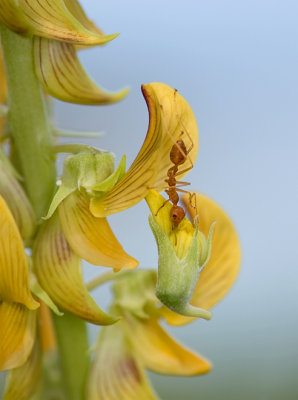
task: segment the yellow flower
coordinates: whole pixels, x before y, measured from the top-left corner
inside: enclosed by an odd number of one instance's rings
[[[43,87],[49,94],[61,100],[81,104],[109,104],[120,100],[127,95],[128,89],[124,89],[116,93],[107,92],[96,85],[88,76],[84,70],[76,54],[76,45],[78,48],[102,45],[114,39],[119,34],[105,35],[88,18],[77,0],[29,0],[2,0],[0,6],[0,21],[4,22],[10,29],[22,35],[32,36],[34,47],[34,60],[36,72]]]
[[[0,343],[0,370],[14,368],[24,363],[31,352],[34,341],[36,320],[36,314],[35,310],[39,307],[39,303],[33,298],[30,290],[29,279],[29,269],[26,255],[24,249],[23,242],[13,217],[4,199],[0,195],[0,324],[1,328]]]
[[[161,309],[157,299],[154,295],[156,280],[156,271],[144,270],[132,273],[127,272],[115,282],[113,287],[115,298],[112,308],[113,312],[118,314],[123,318],[116,324],[110,327],[104,327],[99,336],[96,346],[96,352],[88,382],[88,399],[93,400],[116,398],[120,400],[128,398],[132,400],[145,399],[157,399],[145,375],[145,370],[148,369],[156,373],[169,375],[190,376],[205,374],[211,370],[211,364],[198,354],[189,350],[173,339],[159,323]]]
[[[90,203],[90,210],[93,215],[97,217],[103,217],[126,209],[136,204],[144,198],[148,193],[150,189],[154,189],[158,191],[162,191],[168,186],[165,182],[168,170],[172,165],[169,156],[172,146],[178,139],[182,139],[187,147],[192,149],[184,165],[185,170],[192,167],[196,159],[199,145],[198,138],[198,130],[195,117],[190,106],[187,102],[178,92],[178,91],[163,83],[154,82],[146,85],[142,85],[142,91],[146,101],[149,113],[149,126],[145,140],[136,158],[125,175],[121,178],[111,190],[106,193],[101,193],[97,196],[93,196]],[[184,174],[179,175],[179,179],[183,178]]]
[[[185,376],[201,375],[209,372],[211,368],[210,362],[200,355],[187,349],[171,337],[160,324],[160,320],[164,318],[169,325],[181,325],[194,321],[195,317],[187,317],[176,313],[159,303],[154,293],[158,278],[155,271],[144,270],[132,273],[128,271],[123,273],[113,284],[114,300],[111,310],[114,314],[121,316],[121,320],[111,327],[104,327],[98,339],[88,384],[88,398],[92,400],[127,399],[136,400],[141,398],[154,400],[158,398],[153,391],[145,374],[146,368],[158,374]],[[202,310],[209,310],[223,298],[232,286],[239,271],[240,259],[240,247],[236,232],[229,218],[217,204],[204,195],[194,194],[191,203],[189,194],[182,197],[187,209],[194,221],[198,210],[198,228],[192,227],[189,221],[183,220],[179,229],[173,231],[169,215],[171,205],[167,203],[157,214],[156,218],[165,231],[178,257],[183,258],[189,251],[195,232],[199,232],[196,237],[200,251],[198,257],[201,261],[201,265],[206,264],[200,275],[198,283],[194,282],[195,287],[190,301],[191,305]],[[162,199],[153,191],[146,197],[154,217]],[[208,251],[207,240],[211,225],[216,221],[213,234],[211,256],[206,255]],[[197,211],[193,206],[193,200],[197,205]],[[182,273],[180,280],[185,280]]]
[[[200,273],[208,262],[210,256],[212,235],[214,226],[211,226],[207,238],[200,232],[197,226],[193,226],[185,216],[178,226],[173,227],[173,223],[170,218],[172,205],[156,192],[152,190],[146,197],[147,202],[151,210],[152,214],[149,218],[149,222],[158,246],[159,258],[158,278],[157,283],[156,294],[160,301],[175,312],[188,316],[201,317],[207,319],[211,319],[211,313],[201,308],[196,308],[189,304],[193,292]]]
[[[177,267],[178,271],[171,270],[163,271],[165,266],[163,260],[159,260],[159,268],[160,290],[168,293],[172,290],[169,295],[170,300],[164,303],[167,307],[163,308],[162,314],[169,324],[180,325],[190,322],[199,316],[204,318],[204,315],[195,315],[203,310],[209,310],[224,297],[234,283],[239,271],[241,256],[239,240],[235,229],[230,219],[222,209],[213,201],[202,194],[194,193],[190,202],[190,197],[187,193],[183,197],[183,201],[196,227],[192,227],[189,221],[185,218],[176,230],[172,230],[169,215],[171,206],[168,202],[156,215],[156,207],[158,203],[164,201],[160,195],[151,193],[147,200],[152,212],[152,218],[156,219],[168,238],[176,254],[181,257],[189,255],[191,242],[196,238],[198,244],[197,248],[200,268],[196,271],[179,270],[179,264]],[[178,288],[183,288],[187,294],[187,298],[182,300],[190,303],[190,312],[181,312],[179,298],[176,307],[172,307],[171,299],[175,297],[175,274],[179,275],[180,280],[176,283]],[[197,239],[194,233],[198,232]]]
[[[132,206],[144,198],[152,186],[161,190],[166,185],[164,181],[170,162],[167,157],[175,140],[183,136],[187,145],[193,144],[193,150],[185,166],[190,166],[195,160],[198,150],[198,138],[196,122],[190,106],[177,91],[162,83],[143,85],[143,92],[148,105],[150,122],[146,138],[138,155],[128,171],[124,173],[124,158],[120,162],[118,168],[113,172],[114,157],[109,153],[87,148],[65,159],[61,186],[59,187],[50,207],[46,222],[42,226],[35,242],[33,256],[35,272],[42,287],[59,306],[94,323],[105,325],[115,321],[102,312],[101,315],[89,315],[81,307],[85,300],[90,298],[83,282],[80,263],[80,257],[93,264],[114,268],[115,270],[135,268],[139,263],[127,254],[115,237],[104,215],[120,211]],[[67,287],[68,296],[64,296]]]

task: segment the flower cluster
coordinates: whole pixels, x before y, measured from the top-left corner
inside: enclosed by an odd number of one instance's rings
[[[175,226],[171,220],[172,204],[158,193],[165,190],[169,195],[169,171],[173,166],[170,154],[174,146],[181,141],[189,151],[184,155],[183,168],[175,177],[178,183],[194,165],[200,147],[196,119],[190,106],[177,90],[158,82],[142,85],[142,90],[149,112],[149,126],[143,145],[129,169],[125,171],[125,155],[115,169],[114,154],[85,145],[56,146],[53,141],[51,150],[72,153],[64,159],[63,173],[52,198],[47,198],[45,202],[48,206],[41,220],[30,202],[18,160],[13,154],[15,143],[11,138],[9,114],[6,110],[7,91],[1,57],[0,62],[0,100],[0,138],[3,144],[7,139],[10,157],[6,146],[0,149],[0,370],[8,370],[4,400],[27,399],[37,390],[41,398],[48,398],[45,390],[56,388],[63,399],[65,387],[58,354],[63,358],[62,344],[57,339],[53,322],[73,318],[103,326],[97,342],[86,389],[88,399],[157,399],[144,373],[147,369],[162,374],[189,376],[207,373],[211,368],[209,361],[185,348],[170,336],[160,324],[162,320],[173,326],[186,324],[197,318],[211,319],[210,309],[229,291],[237,275],[240,262],[240,250],[237,235],[231,221],[220,207],[206,196],[196,193],[188,193],[183,196],[183,202],[192,220],[184,218]],[[76,0],[17,0],[6,0],[0,4],[0,21],[17,34],[28,38],[33,44],[33,66],[45,93],[62,100],[82,104],[109,104],[121,99],[127,94],[127,89],[113,94],[102,90],[87,76],[77,58],[76,49],[107,43],[118,35],[105,35],[88,18]],[[151,212],[149,223],[157,242],[159,257],[157,270],[134,270],[139,262],[126,253],[110,228],[107,217],[133,206],[144,198]],[[82,259],[94,265],[112,268],[107,277],[112,281],[113,300],[107,312],[103,311],[93,299],[83,279]],[[49,371],[53,372],[61,377],[55,380]],[[10,84],[8,79],[8,97]]]

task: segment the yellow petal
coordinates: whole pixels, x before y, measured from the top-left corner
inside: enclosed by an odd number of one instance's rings
[[[6,203],[0,195],[0,301],[2,300],[21,303],[25,305],[30,309],[35,309],[39,307],[39,304],[33,298],[30,291],[29,280],[29,270],[22,240],[14,219]]]
[[[10,371],[7,377],[6,386],[4,395],[3,400],[28,400],[34,392],[39,381],[40,376],[41,372],[41,355],[39,347],[36,342],[31,354],[26,363],[21,366]]]
[[[104,44],[118,36],[118,34],[108,35],[106,36],[98,33],[94,29],[90,30],[86,28],[86,24],[82,19],[82,14],[76,10],[75,4],[71,6],[71,2],[69,0],[66,4],[63,0],[18,0],[18,6],[27,22],[31,30],[35,35],[57,40],[61,40],[71,43],[89,45]],[[81,22],[76,17],[80,16]],[[71,14],[74,10],[75,15]]]
[[[55,303],[66,310],[94,324],[105,325],[113,323],[117,320],[103,312],[97,305],[86,289],[82,274],[81,261],[79,257],[73,253],[64,236],[60,225],[58,215],[54,214],[52,218],[44,222],[38,234],[35,244],[33,254],[34,267],[36,275],[41,285]]]
[[[86,196],[77,191],[68,196],[59,206],[59,215],[64,233],[70,245],[75,253],[92,264],[121,269],[130,269],[134,268],[139,264],[136,260],[128,255],[117,240],[105,218],[97,218],[92,215],[89,210],[89,201]]]
[[[89,30],[98,35],[104,35],[103,31],[100,29],[88,18],[80,4],[79,1],[75,0],[64,0],[64,3],[67,8],[73,16],[74,17],[88,30]]]
[[[31,205],[23,189],[14,176],[12,172],[8,170],[0,160],[0,194],[6,202],[14,218],[20,232],[21,236],[25,239],[29,239],[33,234],[35,230],[35,226],[36,219]]]
[[[190,376],[204,374],[210,371],[212,365],[205,359],[184,347],[176,341],[161,327],[156,318],[152,319],[141,319],[128,314],[125,319],[127,332],[129,337],[133,337],[133,343],[136,351],[145,367],[157,373],[161,374],[185,376]]]
[[[173,225],[170,218],[170,213],[172,206],[172,204],[166,201],[166,199],[157,192],[151,189],[146,197],[146,201],[149,207],[153,217],[162,230],[170,241],[173,247],[178,258],[181,259],[186,255],[189,248],[191,244],[195,231],[196,230],[187,218],[185,216],[176,229],[173,229]],[[202,239],[200,234],[200,240]]]
[[[74,103],[94,105],[101,105],[114,103],[124,98],[128,94],[128,89],[124,89],[118,92],[112,93],[103,90],[92,81],[86,73],[77,57],[75,49],[72,44],[38,37],[34,37],[34,58],[36,71],[40,81],[46,91],[54,97],[63,101]]]
[[[20,304],[7,302],[3,301],[0,305],[0,370],[15,368],[25,363],[31,352],[35,337],[36,319],[36,312],[27,310],[27,308]]]
[[[141,149],[133,163],[127,172],[124,176],[105,197],[97,199],[95,198],[91,201],[90,210],[95,216],[102,217],[121,211],[136,204],[140,201],[147,195],[150,188],[161,191],[167,187],[166,179],[168,170],[173,165],[170,159],[170,151],[178,139],[182,139],[185,143],[187,149],[193,148],[189,153],[184,164],[180,166],[179,171],[191,169],[197,156],[198,150],[198,130],[195,117],[190,106],[187,102],[176,90],[162,83],[152,83],[142,86],[142,90],[148,107],[149,115],[149,125],[146,138]],[[177,179],[182,179],[188,171],[177,176]]]
[[[97,346],[95,358],[90,372],[88,386],[88,400],[155,400],[157,399],[152,390],[142,368],[133,351],[132,345],[121,329],[121,320],[118,323],[110,327],[106,327],[102,329]]]
[[[239,271],[241,256],[240,243],[235,229],[230,219],[224,211],[213,201],[207,197],[201,194],[197,194],[196,199],[198,207],[199,216],[198,217],[199,229],[206,235],[211,224],[216,220],[212,243],[210,259],[201,274],[190,303],[195,306],[209,310],[224,297],[233,285]],[[168,323],[175,325],[181,325],[192,321],[192,318],[186,318],[167,310],[164,310],[164,315]],[[188,208],[189,213],[194,217],[195,212],[193,208],[189,206],[188,201],[189,196],[185,196],[184,201]]]
[[[29,33],[30,29],[22,13],[15,0],[1,0],[0,5],[0,20],[5,24],[12,30],[18,33],[22,34]]]

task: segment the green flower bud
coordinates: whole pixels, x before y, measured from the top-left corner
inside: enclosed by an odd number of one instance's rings
[[[115,185],[125,172],[125,155],[121,159],[118,167],[114,172],[114,154],[90,148],[86,148],[87,150],[67,157],[64,162],[63,174],[61,180],[61,184],[52,201],[46,219],[50,218],[58,206],[65,198],[76,190],[81,190],[83,189],[88,192],[91,196],[96,194],[98,196],[107,192]]]
[[[212,315],[209,311],[195,307],[189,304],[201,272],[207,263],[209,259],[211,251],[211,243],[214,226],[212,223],[207,240],[199,230],[197,226],[193,227],[185,217],[177,227],[173,229],[170,219],[171,204],[165,203],[165,199],[156,192],[151,191],[146,199],[153,214],[149,216],[149,223],[155,237],[158,246],[159,260],[156,294],[159,300],[170,309],[175,312],[186,316],[199,317],[206,319],[210,319]]]

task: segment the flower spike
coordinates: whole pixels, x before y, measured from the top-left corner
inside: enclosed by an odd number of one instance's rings
[[[104,90],[97,86],[88,76],[82,66],[76,54],[75,49],[72,44],[57,41],[39,37],[34,37],[34,52],[35,68],[40,81],[47,93],[60,100],[72,103],[95,105],[101,105],[110,104],[119,101],[125,97],[128,92],[127,88],[115,93],[111,93]]]
[[[186,101],[176,90],[163,83],[152,83],[142,86],[143,94],[147,103],[149,114],[149,125],[146,137],[142,147],[132,165],[124,176],[106,196],[92,199],[90,205],[90,210],[92,214],[98,217],[103,217],[123,210],[134,205],[143,199],[148,193],[151,187],[158,191],[162,191],[166,186],[165,180],[167,176],[167,171],[172,165],[170,158],[170,152],[173,145],[177,140],[183,138],[187,148],[193,147],[184,165],[185,170],[191,168],[197,156],[199,143],[198,140],[198,130],[195,117],[189,105]],[[179,175],[179,179],[183,178],[184,174]]]

